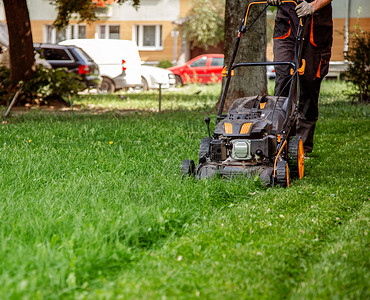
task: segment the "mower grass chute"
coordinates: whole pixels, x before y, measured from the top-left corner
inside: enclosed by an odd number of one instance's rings
[[[291,134],[291,130],[295,125],[297,117],[297,112],[299,77],[299,65],[304,24],[300,21],[295,48],[296,57],[294,62],[250,62],[233,64],[235,59],[242,33],[246,33],[256,20],[252,21],[250,27],[246,27],[248,15],[251,5],[265,3],[267,2],[253,2],[247,5],[245,17],[242,21],[238,34],[232,58],[228,69],[224,68],[226,75],[226,81],[223,89],[215,128],[211,137],[209,126],[210,121],[209,116],[205,118],[209,136],[203,138],[200,144],[198,162],[197,167],[191,159],[184,160],[181,166],[181,176],[194,176],[199,179],[212,178],[217,176],[230,177],[243,175],[248,176],[260,176],[262,182],[266,185],[279,185],[285,187],[290,185],[290,178],[302,178],[304,171],[304,153],[302,139]],[[236,99],[226,115],[222,114],[223,108],[231,78],[238,68],[268,65],[289,65],[291,69],[291,76],[287,84],[290,84],[288,97],[278,96],[253,96]],[[295,1],[282,1],[296,4]]]

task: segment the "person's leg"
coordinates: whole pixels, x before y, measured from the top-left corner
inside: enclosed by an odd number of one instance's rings
[[[284,39],[274,38],[273,44],[274,58],[274,62],[294,62],[295,58],[294,47],[295,49],[295,38],[291,30],[289,30],[290,35]],[[275,83],[275,89],[274,94],[275,96],[288,97],[291,84],[292,77],[291,72],[292,66],[288,65],[284,65],[280,66],[275,66],[275,72],[276,76]],[[293,124],[289,134],[290,136],[295,135],[295,124]],[[278,26],[277,22],[275,26]]]
[[[288,39],[282,39],[274,40],[273,48],[274,56],[274,62],[278,62],[287,61],[294,62],[294,41],[290,38]],[[274,96],[280,96],[287,97],[289,93],[289,80],[291,76],[290,72],[291,66],[287,65],[280,66],[275,66],[276,79],[275,80],[275,87]]]
[[[296,134],[302,137],[305,153],[311,153],[313,149],[313,139],[315,127],[319,114],[318,106],[319,96],[322,79],[324,78],[328,71],[330,56],[330,49],[317,47],[308,42],[303,49],[302,57],[306,60],[306,68],[304,74],[300,78],[300,97],[298,107],[298,117],[296,127]]]
[[[313,149],[313,139],[316,122],[317,122],[319,113],[318,108],[318,101],[321,83],[321,79],[317,78],[313,80],[306,80],[303,78],[301,78],[300,85],[301,87],[300,98],[298,106],[298,117],[296,127],[296,135],[302,137],[304,148],[305,153],[311,153]]]
[[[290,3],[286,3],[283,5],[279,6],[276,16],[273,39],[273,46],[274,62],[280,62],[285,61],[290,62],[294,62],[295,55],[294,50],[297,30],[298,20],[295,10],[294,11],[295,6]],[[292,66],[286,65],[282,66],[275,66],[276,79],[275,80],[275,91],[273,95],[287,97],[289,93],[289,81],[291,77],[290,71]]]

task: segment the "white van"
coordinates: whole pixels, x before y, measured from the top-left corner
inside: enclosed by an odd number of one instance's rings
[[[113,92],[118,89],[132,87],[134,88],[142,86],[141,75],[141,61],[137,46],[134,42],[127,40],[99,39],[73,39],[60,42],[59,44],[66,45],[74,45],[83,49],[95,62],[99,66],[100,74],[103,80],[100,89],[109,92]]]

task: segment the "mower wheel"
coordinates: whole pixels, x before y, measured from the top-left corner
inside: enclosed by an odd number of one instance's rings
[[[276,167],[276,184],[277,184],[283,187],[289,187],[289,170],[288,163],[284,160],[280,160],[282,161],[278,161]]]
[[[180,173],[182,177],[184,177],[191,176],[195,174],[195,165],[194,161],[189,159],[184,159],[182,163]]]
[[[209,155],[210,143],[212,140],[212,138],[210,137],[203,137],[201,143],[200,142],[199,157],[199,163],[208,153]]]
[[[291,177],[293,178],[297,178],[302,179],[302,178],[304,174],[304,151],[302,138],[299,136],[293,136],[289,138],[288,145],[287,154],[288,162],[291,173]]]

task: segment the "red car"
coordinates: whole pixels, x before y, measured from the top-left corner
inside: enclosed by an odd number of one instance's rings
[[[176,81],[178,84],[197,83],[214,83],[222,81],[222,71],[224,63],[224,54],[204,54],[206,55],[201,55],[189,60],[186,64],[169,68],[167,69],[174,73],[176,77]]]

